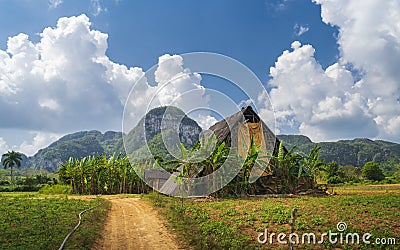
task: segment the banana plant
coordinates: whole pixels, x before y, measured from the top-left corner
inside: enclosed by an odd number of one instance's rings
[[[321,148],[320,146],[316,145],[311,151],[307,157],[303,157],[301,166],[299,170],[298,176],[299,178],[303,175],[305,175],[312,178],[314,182],[315,185],[316,182],[316,177],[318,172],[320,171],[324,171],[326,168],[325,159],[320,159],[320,155],[319,151]]]
[[[277,156],[272,156],[269,164],[273,167],[274,173],[277,179],[281,184],[280,191],[277,186],[277,192],[282,193],[291,193],[295,192],[298,182],[298,174],[300,170],[301,166],[301,162],[303,158],[300,154],[294,152],[296,146],[294,146],[286,152],[284,148],[283,140],[281,141],[278,148]]]

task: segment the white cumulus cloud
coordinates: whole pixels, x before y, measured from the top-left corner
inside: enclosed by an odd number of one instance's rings
[[[194,118],[198,123],[200,127],[204,130],[206,130],[210,128],[213,125],[219,121],[214,117],[209,115],[205,115],[199,114],[198,116]]]
[[[0,115],[7,118],[0,124],[0,128],[7,129],[18,129],[35,133],[33,141],[11,146],[25,153],[30,154],[65,132],[89,129],[110,130],[120,130],[124,105],[131,89],[135,85],[128,102],[130,122],[134,127],[147,109],[163,105],[176,105],[188,113],[196,107],[207,107],[207,97],[204,93],[204,89],[200,84],[201,76],[185,67],[182,57],[178,55],[164,55],[159,58],[159,62],[152,74],[155,81],[150,84],[142,69],[138,67],[130,67],[114,62],[106,55],[108,34],[92,29],[90,19],[85,15],[59,18],[56,27],[47,27],[40,33],[41,39],[37,42],[33,42],[28,35],[22,33],[8,39],[6,51],[0,50]],[[213,120],[205,113],[201,124],[207,126]]]
[[[270,70],[271,79],[269,84],[272,89],[270,93],[272,103],[275,109],[275,113],[278,127],[281,133],[296,132],[304,133],[316,141],[355,137],[360,136],[374,137],[377,133],[376,125],[368,111],[367,100],[360,95],[354,87],[354,80],[351,74],[344,66],[337,63],[324,70],[314,57],[315,49],[310,45],[302,45],[297,41],[292,43],[292,51],[284,51],[275,64]]]
[[[21,152],[27,155],[27,156],[31,156],[33,155],[40,149],[48,146],[53,142],[59,139],[62,136],[59,134],[51,133],[39,132],[35,132],[35,135],[32,142],[23,141],[19,146],[13,148],[17,151]]]
[[[386,139],[399,142],[400,134],[399,126],[400,116],[400,72],[397,67],[400,63],[400,3],[395,0],[381,2],[370,0],[364,1],[348,0],[313,0],[314,3],[321,5],[321,18],[326,23],[339,28],[338,43],[341,56],[337,62],[324,70],[314,57],[314,48],[310,45],[301,45],[298,41],[292,44],[293,51],[285,51],[277,60],[274,67],[271,67],[269,85],[274,88],[270,94],[275,108],[280,131],[287,132],[304,133],[315,140],[330,140],[343,138],[366,137]],[[350,69],[357,73],[357,78],[353,79]]]
[[[369,0],[365,1],[347,1],[315,0],[314,2],[321,5],[321,16],[323,21],[328,24],[340,27],[338,42],[343,62],[352,64],[358,70],[363,73],[362,80],[357,86],[358,91],[368,102],[369,110],[374,118],[378,125],[380,137],[398,141],[400,137],[400,132],[394,124],[400,119],[400,106],[399,102],[400,94],[400,72],[397,67],[400,65],[400,2],[396,0],[378,1]]]
[[[40,41],[36,43],[32,42],[26,34],[20,34],[8,39],[6,51],[0,50],[0,114],[8,117],[0,126],[4,128],[17,128],[32,131],[46,131],[61,132],[96,128],[101,130],[110,129],[119,129],[121,120],[123,106],[129,90],[134,83],[143,73],[140,68],[130,68],[111,61],[106,55],[108,35],[99,31],[91,29],[90,19],[85,15],[68,17],[60,18],[57,23],[56,27],[47,27],[42,31]]]
[[[144,116],[147,110],[160,106],[166,106],[170,105],[180,108],[186,113],[190,113],[191,111],[200,107],[209,108],[208,97],[205,93],[204,87],[200,85],[202,79],[200,74],[193,72],[188,68],[185,68],[182,56],[165,54],[159,57],[158,64],[154,72],[151,70],[149,74],[154,74],[154,82],[150,83],[146,80],[151,76],[146,75],[134,87],[129,98],[125,111],[125,116],[124,131],[126,132],[136,125],[140,118]],[[212,119],[208,116],[208,112],[203,112],[201,117],[198,112],[195,117],[191,117],[206,127]]]

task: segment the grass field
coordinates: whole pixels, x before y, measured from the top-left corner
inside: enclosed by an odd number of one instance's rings
[[[109,206],[109,202],[101,199],[82,200],[80,199],[68,199],[67,196],[46,196],[35,193],[0,193],[0,249],[58,249],[63,241],[65,237],[78,222],[78,213],[90,207],[96,207],[83,215],[81,227],[70,237],[65,246],[65,249],[89,249],[99,235],[104,223]]]
[[[373,186],[334,187],[336,195],[319,197],[297,196],[275,198],[269,197],[255,197],[243,199],[194,199],[184,200],[183,205],[181,199],[154,194],[143,196],[150,199],[155,206],[170,222],[171,231],[175,232],[184,248],[205,249],[289,249],[287,244],[278,243],[277,235],[284,232],[287,236],[286,241],[290,232],[290,222],[292,209],[297,208],[297,217],[295,223],[295,233],[300,236],[299,243],[294,249],[400,249],[400,185],[377,185]],[[110,206],[109,201],[90,196],[43,195],[36,193],[0,193],[0,249],[58,249],[63,240],[78,221],[77,213],[90,207],[96,207],[83,215],[82,225],[67,242],[65,249],[90,249],[104,225],[107,212]],[[356,233],[362,236],[367,233],[371,234],[369,241],[373,244],[378,238],[392,241],[390,245],[365,244],[360,240],[361,244],[343,243],[332,243],[325,237],[323,244],[301,244],[302,233],[314,233],[318,242],[323,233],[339,233],[336,225],[340,222],[347,223],[347,229],[341,233],[345,236],[349,233]],[[257,240],[260,234],[262,240],[266,229],[268,233],[267,241],[261,245]],[[275,233],[271,243],[269,237]]]
[[[168,219],[182,241],[197,249],[288,249],[288,245],[277,243],[277,234],[282,233],[287,233],[286,242],[291,231],[289,224],[292,209],[297,208],[297,218],[295,222],[295,233],[299,235],[299,244],[294,247],[297,249],[400,249],[400,185],[387,185],[380,186],[335,187],[334,191],[338,195],[319,197],[312,197],[308,196],[287,198],[265,198],[231,199],[209,201],[199,200],[186,200],[183,207],[180,199],[154,195],[149,196],[153,203]],[[340,233],[336,227],[339,222],[345,222],[348,228],[342,232],[343,237],[342,245],[338,234],[338,242],[334,245],[325,237],[323,244],[301,244],[303,233],[314,233],[318,242],[322,233]],[[357,233],[362,237],[366,232],[372,235],[366,239],[375,244],[365,244],[360,237],[360,244],[353,244],[350,237],[347,243],[345,237],[349,233]],[[260,244],[257,240],[259,234],[265,232],[265,228],[269,233],[266,244]],[[397,244],[385,245],[379,245],[374,242],[377,240],[396,241]],[[276,234],[271,244],[269,238],[272,232]],[[308,243],[308,236],[304,241]],[[260,237],[261,241],[264,235]]]

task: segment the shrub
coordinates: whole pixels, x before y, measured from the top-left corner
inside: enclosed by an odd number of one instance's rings
[[[39,193],[46,194],[70,194],[72,191],[72,189],[70,185],[63,185],[59,184],[53,185],[46,184],[46,185],[42,187],[39,191]]]
[[[379,165],[373,162],[367,162],[364,166],[362,170],[362,173],[363,177],[369,180],[376,181],[381,181],[385,179],[385,177],[382,170],[379,166]]]
[[[6,180],[0,180],[0,186],[6,185],[10,185],[11,184],[10,181]]]
[[[334,176],[330,177],[327,181],[328,184],[335,184],[344,183],[344,180],[339,176]]]
[[[10,186],[0,186],[0,192],[35,192],[39,190],[42,186],[43,185],[36,185],[32,186],[26,185],[14,185]]]
[[[399,181],[400,181],[400,171],[398,171],[393,174],[393,178]]]

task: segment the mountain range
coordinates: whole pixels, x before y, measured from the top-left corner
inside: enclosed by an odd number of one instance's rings
[[[321,147],[320,151],[320,157],[326,160],[326,162],[331,162],[335,161],[343,166],[349,166],[347,165],[361,167],[366,163],[372,161],[381,164],[385,169],[389,170],[395,164],[400,162],[400,144],[381,140],[373,140],[365,138],[358,138],[350,140],[341,140],[334,142],[321,142],[317,143],[313,142],[307,137],[303,135],[278,135],[278,137],[288,149],[296,145],[295,151],[306,155],[317,145]]]
[[[129,153],[133,153],[140,154],[144,152],[148,152],[147,147],[143,142],[146,140],[151,153],[165,159],[170,156],[163,143],[163,139],[171,137],[172,130],[163,130],[164,135],[161,132],[163,126],[177,128],[179,140],[189,147],[193,146],[198,139],[201,132],[200,126],[193,120],[186,116],[184,112],[177,108],[171,107],[161,107],[149,111],[129,133],[125,137],[125,145]],[[317,145],[321,147],[320,152],[320,156],[328,162],[336,161],[341,165],[349,165],[361,167],[367,162],[372,161],[383,164],[392,165],[395,163],[400,163],[400,144],[379,140],[362,139],[342,140],[335,142],[321,142],[317,143],[313,142],[307,137],[303,135],[278,135],[278,137],[288,149],[296,145],[295,151],[300,153],[306,155]],[[47,147],[39,150],[36,154],[30,157],[23,155],[22,167],[30,167],[36,169],[45,169],[50,172],[56,171],[63,162],[67,161],[70,157],[81,158],[90,155],[96,155],[103,154],[110,155],[114,154],[125,153],[123,142],[123,132],[108,131],[104,133],[94,130],[91,131],[82,131],[66,135],[51,144]]]
[[[36,154],[30,157],[23,155],[23,160],[20,168],[29,167],[36,169],[44,169],[50,172],[56,171],[63,162],[67,161],[70,157],[81,158],[90,155],[94,156],[104,154],[108,156],[121,153],[125,154],[122,132],[107,131],[104,134],[95,130],[90,131],[82,131],[66,135],[51,144],[47,147],[39,150]],[[167,148],[163,147],[161,130],[162,126],[169,127],[176,127],[178,130],[179,140],[183,142],[187,147],[193,146],[198,140],[201,128],[195,121],[186,116],[184,112],[177,108],[173,107],[160,107],[149,111],[129,133],[124,137],[126,147],[131,153],[136,152],[139,154],[145,151],[144,138],[145,136],[151,152],[161,157],[167,157],[168,153]],[[164,130],[164,137],[168,137],[168,133],[173,132],[170,130]]]

